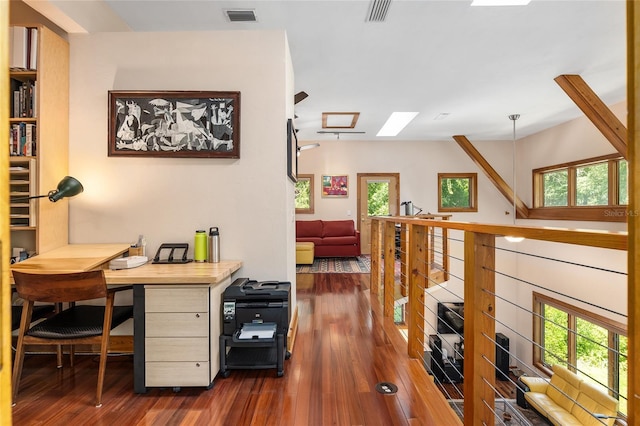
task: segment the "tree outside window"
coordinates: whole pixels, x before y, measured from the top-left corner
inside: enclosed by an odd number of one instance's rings
[[[382,181],[378,182],[372,181],[374,182],[368,182],[367,186],[368,196],[368,216],[385,216],[390,214],[389,209],[389,181]]]
[[[576,206],[587,206],[608,205],[608,171],[609,165],[605,162],[576,168]]]
[[[313,196],[314,186],[313,175],[301,174],[297,176],[297,181],[295,185],[295,208],[296,214],[314,214],[314,207]]]
[[[555,206],[568,206],[568,170],[566,170],[555,171],[544,173],[543,177],[544,193],[544,207]]]
[[[438,201],[438,212],[477,212],[477,173],[438,173],[439,196]]]

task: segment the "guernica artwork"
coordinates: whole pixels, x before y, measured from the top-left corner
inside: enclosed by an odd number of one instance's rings
[[[183,157],[240,158],[240,92],[182,91],[109,91],[108,156]]]

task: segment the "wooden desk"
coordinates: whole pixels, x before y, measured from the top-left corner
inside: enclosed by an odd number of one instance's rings
[[[18,270],[28,272],[59,273],[63,273],[87,271],[98,268],[104,268],[108,267],[108,262],[113,259],[119,257],[128,252],[130,244],[118,243],[116,244],[72,244],[64,246],[11,265],[11,270]]]
[[[222,261],[218,263],[154,264],[149,263],[136,268],[117,270],[108,270],[108,262],[128,251],[129,244],[76,244],[62,247],[12,265],[12,269],[45,273],[58,272],[75,272],[104,268],[108,286],[133,285],[134,325],[134,390],[139,393],[145,393],[148,386],[176,387],[187,386],[201,386],[210,387],[219,368],[219,357],[218,338],[221,331],[221,316],[220,309],[222,292],[231,282],[231,276],[242,267],[242,261]]]

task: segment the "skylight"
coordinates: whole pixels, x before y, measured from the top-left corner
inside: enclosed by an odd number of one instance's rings
[[[418,114],[418,112],[393,112],[387,120],[376,136],[395,136],[401,132]]]

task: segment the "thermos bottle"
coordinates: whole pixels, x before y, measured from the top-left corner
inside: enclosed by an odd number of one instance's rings
[[[207,236],[205,230],[197,230],[195,236],[194,260],[197,262],[207,262]]]
[[[218,227],[211,227],[209,231],[208,244],[208,262],[213,263],[218,263],[220,260],[220,239]]]

